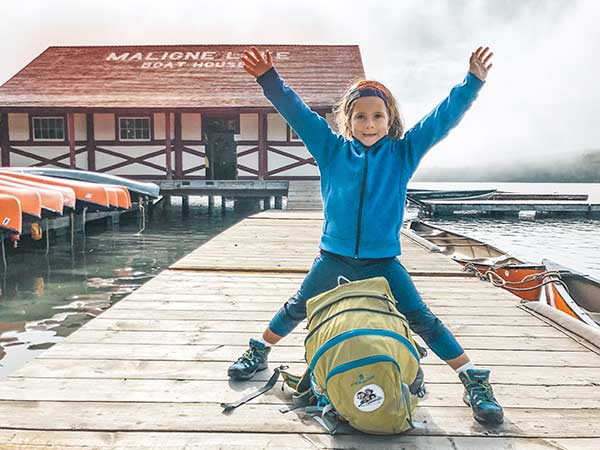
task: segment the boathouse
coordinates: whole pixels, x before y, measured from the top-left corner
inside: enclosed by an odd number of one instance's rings
[[[83,169],[148,180],[175,179],[254,179],[265,180],[318,179],[316,164],[294,132],[264,97],[259,86],[243,69],[240,56],[247,45],[177,45],[173,46],[136,46],[50,47],[0,87],[0,127],[1,161],[3,166],[44,166]],[[278,71],[312,108],[332,123],[332,109],[347,85],[365,74],[359,49],[356,45],[260,45],[271,50]]]

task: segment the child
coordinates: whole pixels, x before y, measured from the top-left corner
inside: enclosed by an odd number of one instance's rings
[[[336,107],[335,113],[341,135],[334,134],[325,119],[311,110],[294,91],[285,84],[276,71],[269,50],[264,57],[255,46],[241,56],[246,71],[257,79],[266,96],[303,141],[319,166],[325,217],[319,253],[298,291],[275,315],[261,337],[250,340],[250,347],[228,370],[228,375],[235,380],[251,379],[256,372],[267,368],[267,357],[271,347],[288,334],[306,317],[306,300],[336,287],[340,276],[353,280],[382,276],[386,278],[396,299],[398,310],[406,316],[412,329],[424,339],[432,351],[456,371],[465,388],[464,402],[472,408],[475,419],[482,423],[497,424],[503,422],[503,410],[494,397],[489,381],[489,371],[476,369],[452,334],[423,302],[406,270],[397,258],[400,253],[399,231],[403,217],[407,184],[425,153],[445,136],[459,121],[475,99],[492,65],[488,62],[494,53],[480,47],[471,54],[469,71],[463,83],[454,87],[447,98],[410,130],[405,133],[394,97],[386,87],[375,81],[362,80],[351,86]]]

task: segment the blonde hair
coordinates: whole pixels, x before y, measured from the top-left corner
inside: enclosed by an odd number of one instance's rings
[[[352,134],[351,119],[354,102],[358,97],[358,91],[365,88],[375,89],[384,95],[389,117],[389,126],[388,137],[391,139],[402,139],[404,132],[404,124],[398,108],[397,103],[393,95],[382,83],[372,80],[358,80],[351,85],[346,91],[340,100],[335,106],[334,110],[335,120],[339,131],[346,139],[352,139]]]

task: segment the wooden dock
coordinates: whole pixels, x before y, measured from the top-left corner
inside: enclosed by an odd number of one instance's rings
[[[513,214],[517,215],[521,212],[533,212],[537,214],[557,215],[561,215],[565,214],[583,216],[595,216],[600,215],[600,204],[592,203],[587,201],[567,200],[543,200],[537,199],[517,200],[506,199],[498,200],[422,200],[420,207],[432,216],[437,216],[470,213],[490,213]]]
[[[462,387],[453,371],[431,353],[424,361],[428,393],[417,410],[418,427],[407,434],[393,437],[366,436],[345,427],[334,437],[300,411],[278,412],[281,405],[290,401],[289,393],[277,388],[230,414],[223,414],[219,403],[234,401],[264,383],[270,374],[262,371],[254,382],[230,383],[226,375],[227,366],[246,349],[249,337],[260,334],[282,302],[295,292],[316,255],[322,222],[320,211],[266,211],[242,221],[205,244],[30,363],[0,382],[0,448],[4,450],[93,448],[164,449],[418,449],[595,449],[600,447],[600,350],[522,309],[516,297],[468,275],[444,255],[429,253],[410,241],[404,241],[403,260],[425,300],[455,334],[479,367],[491,367],[495,393],[505,408],[506,422],[497,428],[486,428],[473,421],[470,410],[461,402]],[[297,371],[303,370],[303,330],[302,325],[271,352],[271,368],[286,362]]]

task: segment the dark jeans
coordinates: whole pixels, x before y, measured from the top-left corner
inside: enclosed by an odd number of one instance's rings
[[[351,281],[355,281],[375,277],[386,277],[397,304],[397,308],[407,319],[412,330],[422,337],[434,353],[444,360],[454,359],[465,352],[453,335],[435,315],[431,312],[420,296],[407,271],[397,258],[369,259],[357,259],[342,256],[328,252],[321,251],[296,294],[288,300],[275,315],[269,325],[269,329],[274,333],[280,336],[287,336],[306,316],[306,303],[308,299],[338,286],[338,277],[342,276]]]

